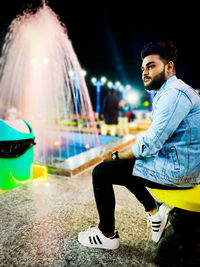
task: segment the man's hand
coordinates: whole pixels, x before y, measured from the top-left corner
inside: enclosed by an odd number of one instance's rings
[[[101,155],[102,161],[111,161],[112,159],[112,151],[107,151],[109,152],[103,152]]]

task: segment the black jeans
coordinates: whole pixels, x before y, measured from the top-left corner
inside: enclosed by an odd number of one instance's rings
[[[115,220],[114,216],[115,208],[115,197],[113,187],[113,185],[122,185],[129,189],[142,204],[147,212],[151,210],[157,206],[154,199],[145,187],[161,189],[172,189],[170,187],[155,183],[145,179],[138,177],[132,175],[133,168],[135,161],[129,159],[127,160],[120,160],[104,162],[101,163],[96,166],[93,171],[93,184],[94,194],[95,198],[100,221],[99,225],[99,229],[103,232],[110,233],[114,232],[115,226]]]

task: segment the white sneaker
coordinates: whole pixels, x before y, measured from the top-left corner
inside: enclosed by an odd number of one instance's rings
[[[152,240],[156,242],[156,243],[159,241],[166,226],[167,225],[169,212],[174,208],[163,203],[159,208],[159,209],[155,215],[151,216],[149,216],[149,218],[152,230]]]
[[[105,237],[101,231],[96,227],[95,228],[91,228],[83,232],[80,232],[78,236],[78,240],[82,245],[93,248],[98,248],[109,249],[113,250],[118,248],[119,246],[119,236],[117,231],[114,236],[109,238]]]

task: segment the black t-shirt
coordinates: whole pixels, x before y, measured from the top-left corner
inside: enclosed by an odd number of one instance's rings
[[[104,119],[106,124],[117,124],[118,122],[117,117],[118,119],[118,106],[119,100],[117,96],[113,94],[112,94],[105,97],[103,105],[103,109],[102,113],[104,114]]]

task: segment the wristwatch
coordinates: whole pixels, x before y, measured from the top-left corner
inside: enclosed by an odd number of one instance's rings
[[[114,151],[113,153],[112,151],[112,160],[119,160],[118,151]]]

